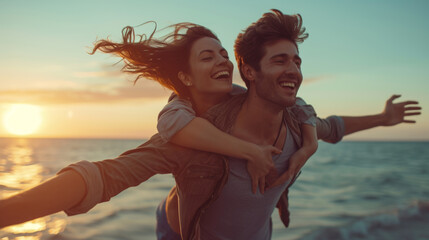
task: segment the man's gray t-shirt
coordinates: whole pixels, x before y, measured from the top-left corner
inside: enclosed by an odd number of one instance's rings
[[[214,201],[201,217],[201,239],[210,240],[224,240],[228,239],[241,240],[256,240],[271,239],[271,233],[272,229],[271,222],[271,215],[281,195],[284,191],[288,183],[266,190],[263,195],[258,190],[256,194],[252,193],[251,183],[251,179],[247,171],[247,161],[241,159],[229,158],[230,170],[227,183],[225,185],[218,199]],[[299,149],[293,139],[288,128],[285,143],[281,154],[273,157],[274,164],[279,174],[284,173],[287,169],[289,157]]]

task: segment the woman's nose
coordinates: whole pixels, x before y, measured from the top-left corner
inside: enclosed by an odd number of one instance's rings
[[[217,64],[221,65],[219,64],[224,64],[228,62],[229,60],[229,59],[221,55],[220,54],[217,58]]]

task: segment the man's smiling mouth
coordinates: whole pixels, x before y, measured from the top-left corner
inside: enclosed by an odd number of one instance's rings
[[[282,87],[286,87],[291,89],[295,89],[296,85],[294,82],[287,82],[281,81],[283,82],[279,82],[279,85]]]

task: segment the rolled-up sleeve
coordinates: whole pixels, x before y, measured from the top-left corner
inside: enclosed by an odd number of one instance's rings
[[[160,135],[164,141],[168,141],[179,131],[185,127],[188,123],[194,119],[196,114],[193,108],[192,109],[192,104],[188,101],[180,98],[176,96],[172,98],[170,102],[162,109],[158,116],[157,128]]]
[[[324,119],[318,118],[316,120],[316,126],[318,139],[331,143],[336,143],[342,140],[343,137],[345,132],[344,122],[342,118],[338,116],[328,116],[330,117]]]
[[[65,210],[65,213],[69,216],[87,212],[91,209],[97,204],[101,201],[103,193],[103,183],[102,178],[100,172],[98,168],[94,163],[86,161],[80,161],[80,162],[72,164],[61,170],[58,174],[60,174],[66,171],[73,170],[80,174],[84,181],[86,185],[87,192],[83,200],[78,204],[70,209]]]
[[[294,106],[290,107],[290,109],[294,114],[297,120],[301,123],[307,124],[312,126],[315,127],[316,125],[316,119],[317,115],[312,105],[308,105],[303,99],[298,97]]]

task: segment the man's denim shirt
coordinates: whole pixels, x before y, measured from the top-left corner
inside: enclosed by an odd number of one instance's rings
[[[84,213],[88,211],[97,204],[108,200],[127,188],[138,185],[156,174],[162,174],[173,173],[177,184],[170,192],[168,200],[174,202],[173,206],[178,205],[178,209],[172,209],[179,214],[175,224],[180,224],[180,231],[183,239],[199,239],[199,223],[201,215],[218,196],[227,180],[229,170],[227,158],[221,155],[184,148],[164,141],[157,133],[148,141],[135,149],[127,151],[116,158],[97,162],[82,161],[71,165],[60,171],[59,173],[72,169],[81,174],[87,185],[87,193],[84,199],[77,205],[65,211],[69,215]],[[222,131],[230,132],[236,117],[246,97],[246,93],[234,97],[210,109],[204,116]],[[318,138],[328,142],[334,143],[340,141],[344,134],[344,125],[342,119],[336,116],[332,116],[326,119],[318,118],[316,122]],[[285,120],[297,144],[301,147],[301,137],[299,124],[289,109],[285,109]],[[289,226],[288,195],[287,188],[277,204],[281,219],[285,226]]]

